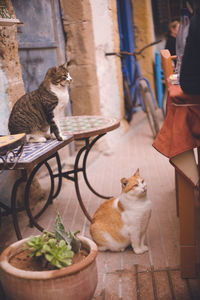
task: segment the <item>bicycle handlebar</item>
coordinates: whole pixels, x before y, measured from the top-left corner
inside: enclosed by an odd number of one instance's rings
[[[163,40],[157,40],[159,41],[155,41],[145,46],[138,51],[134,52],[123,51],[117,52],[111,52],[105,53],[106,56],[110,56],[115,55],[121,57],[130,56],[134,56],[142,54],[142,53],[145,49],[161,42]]]

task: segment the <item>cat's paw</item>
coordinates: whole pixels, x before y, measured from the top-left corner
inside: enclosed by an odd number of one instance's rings
[[[60,135],[56,137],[58,141],[62,141],[63,139]]]
[[[46,133],[45,136],[45,137],[47,140],[54,139],[55,140],[56,139],[54,135],[55,134],[50,133]]]
[[[121,252],[125,251],[125,248],[121,248],[120,251]]]
[[[148,251],[148,247],[144,245],[143,247],[139,248],[134,248],[135,255],[136,254],[142,254]]]
[[[64,141],[68,139],[69,137],[70,136],[62,135],[61,136],[62,140]]]
[[[104,251],[108,250],[108,248],[103,246],[98,246],[98,250],[100,251]]]
[[[42,143],[47,141],[48,140],[44,137],[42,136],[38,137],[40,136],[36,137],[31,136],[28,138],[28,142],[33,143]]]

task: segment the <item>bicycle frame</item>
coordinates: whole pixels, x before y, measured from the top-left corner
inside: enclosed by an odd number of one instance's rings
[[[134,72],[133,81],[132,83],[128,75],[128,72],[123,71],[123,75],[125,78],[128,84],[130,91],[133,103],[133,113],[137,111],[138,111],[138,103],[139,101],[139,105],[144,111],[144,104],[143,99],[140,93],[139,86],[139,82],[141,79],[145,80],[148,86],[155,106],[156,106],[156,101],[153,95],[152,89],[150,83],[148,79],[143,76],[139,66],[139,64],[135,55],[133,56],[134,58],[135,69]],[[125,58],[123,55],[121,58],[122,62],[122,67],[124,63],[125,65]]]
[[[133,109],[132,113],[133,113],[138,110],[138,109],[137,105],[139,101],[140,108],[141,106],[144,111],[144,105],[142,97],[139,90],[139,82],[141,79],[145,80],[148,86],[153,100],[154,106],[156,106],[156,101],[153,95],[152,89],[149,80],[142,75],[139,65],[139,63],[136,56],[142,54],[142,53],[145,49],[161,42],[161,40],[160,40],[153,42],[143,47],[143,48],[136,52],[129,52],[125,51],[115,52],[106,53],[106,55],[115,55],[120,57],[122,62],[122,67],[123,79],[125,78],[127,82],[130,92],[133,104]],[[133,76],[133,80],[132,82],[130,78],[126,68],[125,67],[125,61],[127,56],[132,56],[133,58],[133,63],[135,66],[135,68]]]

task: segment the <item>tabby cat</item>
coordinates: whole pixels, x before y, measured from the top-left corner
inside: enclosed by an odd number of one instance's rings
[[[67,84],[69,84],[71,80],[66,64],[61,65],[53,67],[48,70],[43,81],[40,85],[38,89],[24,95],[19,99],[16,102],[13,107],[9,118],[8,127],[11,134],[23,133],[27,133],[27,141],[34,142],[44,142],[50,138],[57,138],[57,140],[62,140],[58,127],[54,119],[54,109],[60,105],[63,105],[63,101],[67,101],[68,95]]]
[[[122,191],[118,198],[112,198],[103,202],[94,214],[90,228],[90,232],[93,239],[96,243],[100,251],[110,250],[113,251],[123,251],[127,246],[131,245],[136,254],[140,254],[148,251],[148,247],[145,244],[145,236],[151,214],[151,202],[147,196],[147,186],[144,180],[139,174],[139,170],[138,168],[134,175],[127,179],[123,178],[121,179]]]

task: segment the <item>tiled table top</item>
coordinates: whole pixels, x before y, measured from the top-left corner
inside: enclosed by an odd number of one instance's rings
[[[96,135],[103,134],[112,130],[120,126],[120,121],[116,118],[112,117],[96,116],[69,116],[59,120],[62,135],[66,136],[64,141],[50,140],[44,143],[29,143],[24,146],[23,152],[18,161],[14,169],[21,169],[29,167],[34,166],[41,161],[48,158],[55,153],[61,148],[68,144],[74,139],[79,139],[91,137]],[[26,135],[22,134],[21,135],[2,137],[0,141],[4,145],[9,142],[12,142],[14,138],[21,138]],[[7,162],[7,169],[14,164],[10,163],[6,156],[1,155]],[[0,160],[0,170],[6,168],[2,160]],[[19,147],[13,150],[14,154],[17,154]],[[20,145],[19,143],[16,147]]]
[[[59,124],[63,135],[68,134],[73,134],[75,139],[85,138],[108,132],[115,129],[115,128],[119,127],[120,123],[119,119],[113,117],[97,116],[88,116],[85,115],[81,116],[70,116],[59,120]]]
[[[32,165],[36,165],[36,164],[52,155],[56,152],[61,148],[68,144],[73,140],[73,136],[71,135],[66,135],[64,141],[50,140],[47,141],[43,143],[29,143],[25,145],[21,156],[15,168],[15,169],[19,169],[29,167]],[[3,164],[0,160],[0,169],[4,168],[3,167]],[[18,150],[18,148],[17,148],[13,150],[14,154],[16,154]],[[8,162],[7,167],[11,166],[13,164]]]
[[[26,136],[23,132],[22,134],[9,135],[5,136],[0,136],[0,155],[7,153],[5,152],[7,151],[15,148],[19,146],[25,142]]]

